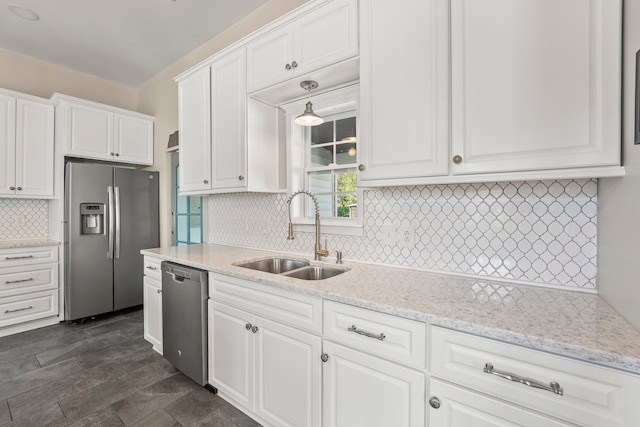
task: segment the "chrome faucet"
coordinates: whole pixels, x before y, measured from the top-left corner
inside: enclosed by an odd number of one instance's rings
[[[289,221],[288,228],[288,235],[287,240],[291,240],[295,239],[293,232],[293,226],[291,218],[291,202],[294,197],[300,194],[306,194],[311,198],[315,206],[315,247],[314,260],[321,260],[321,257],[325,257],[329,255],[328,249],[322,249],[321,243],[320,222],[319,205],[315,195],[308,191],[304,190],[299,190],[291,195],[287,200]]]

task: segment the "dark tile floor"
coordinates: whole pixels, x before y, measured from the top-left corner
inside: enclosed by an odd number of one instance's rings
[[[142,309],[134,309],[75,324],[62,324],[0,338],[0,426],[195,426],[254,427],[259,425],[217,396],[187,378],[156,353],[143,338],[143,322]]]

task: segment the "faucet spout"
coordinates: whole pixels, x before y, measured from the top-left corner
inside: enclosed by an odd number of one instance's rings
[[[300,194],[305,194],[311,198],[315,207],[315,243],[314,260],[321,260],[321,257],[330,255],[327,249],[323,249],[321,243],[320,218],[318,201],[315,196],[311,192],[304,190],[299,190],[291,195],[287,200],[289,221],[288,228],[288,235],[287,240],[291,240],[295,239],[293,232],[293,226],[291,218],[291,202],[294,197]]]

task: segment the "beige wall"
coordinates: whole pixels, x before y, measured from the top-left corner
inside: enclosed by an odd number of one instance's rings
[[[169,246],[171,242],[171,190],[170,157],[166,150],[169,135],[178,129],[178,111],[177,102],[178,94],[177,83],[173,82],[174,77],[256,30],[306,2],[306,0],[269,0],[260,8],[236,24],[190,53],[154,77],[139,88],[137,105],[139,110],[155,116],[154,141],[154,165],[152,169],[160,172],[160,213],[161,233],[160,240],[162,246]]]
[[[640,47],[640,1],[626,1],[624,14],[623,65],[623,159],[626,170],[626,176],[614,179],[601,179],[599,183],[598,204],[598,289],[602,297],[638,329],[640,329],[640,145],[634,145],[635,81],[635,53]]]
[[[136,110],[137,89],[123,85],[46,62],[0,48],[0,87],[45,98],[50,98],[52,94],[56,92],[122,108]]]

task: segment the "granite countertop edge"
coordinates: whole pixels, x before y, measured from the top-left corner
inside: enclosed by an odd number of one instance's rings
[[[0,240],[0,250],[5,249],[12,249],[21,248],[36,247],[59,246],[61,242],[45,238],[38,238],[36,239],[20,239]]]
[[[214,248],[219,251],[220,261],[212,254],[214,261],[201,259],[200,254],[192,255],[179,253],[178,247],[148,249],[140,251],[142,254],[225,275],[247,280],[282,289],[301,293],[422,322],[435,326],[443,327],[558,355],[636,374],[640,374],[640,352],[629,355],[622,351],[609,351],[573,343],[570,338],[557,340],[499,326],[489,322],[483,323],[484,318],[478,321],[408,308],[335,291],[323,285],[336,278],[319,281],[307,281],[285,277],[275,274],[256,271],[235,266],[234,263],[274,256],[284,256],[309,260],[313,263],[305,254],[286,254],[281,252],[221,245],[205,244],[200,246],[207,248]],[[423,273],[415,270],[386,266],[371,265],[357,262],[345,262],[344,267],[360,268],[364,264],[367,269],[388,269],[397,270],[397,274],[423,274],[427,277],[438,275],[433,273]],[[581,292],[548,289],[544,291],[550,293],[576,294]],[[226,259],[225,248],[239,257],[232,262]],[[621,316],[611,310],[618,318],[614,321],[626,323]],[[640,332],[626,324],[640,340]],[[469,279],[459,276],[460,283]],[[456,280],[454,276],[446,275],[449,280]],[[588,297],[600,299],[596,294]],[[514,283],[514,287],[523,286]]]

